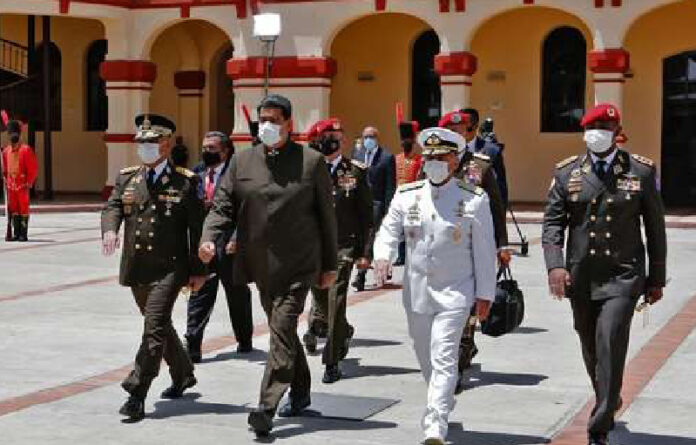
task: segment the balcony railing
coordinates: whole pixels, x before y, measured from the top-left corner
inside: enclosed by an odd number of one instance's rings
[[[28,76],[28,48],[11,41],[0,39],[0,69],[17,75],[27,79]]]

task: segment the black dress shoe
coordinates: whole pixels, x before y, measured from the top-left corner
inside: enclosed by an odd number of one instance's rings
[[[298,399],[288,398],[284,405],[279,408],[278,413],[278,417],[295,417],[301,415],[305,409],[311,405],[311,400],[309,395]]]
[[[589,436],[589,438],[588,445],[609,445],[608,436],[605,434],[593,434]]]
[[[307,331],[304,335],[303,337],[303,341],[308,354],[315,354],[317,350],[317,337],[311,331]]]
[[[249,413],[248,419],[248,423],[255,433],[257,437],[267,437],[272,429],[273,425],[273,416],[265,410],[261,409],[257,409]]]
[[[331,384],[336,382],[342,378],[342,374],[338,365],[326,365],[325,372],[321,381],[326,384]]]
[[[244,354],[250,353],[254,350],[251,343],[239,343],[236,350],[237,353]]]
[[[182,397],[185,390],[190,388],[196,385],[197,383],[195,376],[191,375],[185,378],[180,384],[173,384],[168,388],[164,390],[161,394],[161,398],[172,399],[177,399]]]
[[[141,420],[145,417],[144,406],[144,400],[135,396],[131,395],[124,404],[119,410],[120,414],[129,418],[129,420],[134,422]]]

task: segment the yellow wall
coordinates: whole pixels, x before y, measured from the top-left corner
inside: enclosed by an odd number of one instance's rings
[[[332,82],[330,110],[332,115],[341,118],[347,131],[346,135],[351,142],[354,137],[360,135],[363,128],[368,125],[376,126],[381,132],[382,142],[394,152],[399,151],[398,134],[395,118],[395,104],[402,101],[407,119],[410,114],[412,44],[416,38],[430,27],[416,18],[399,14],[381,14],[362,19],[349,25],[339,33],[332,44],[330,56],[337,61],[338,71]],[[375,76],[373,81],[358,81],[358,72],[370,72]]]
[[[211,114],[211,108],[217,108],[217,102],[211,100],[211,90],[215,92],[217,70],[212,70],[213,59],[219,55],[220,49],[231,44],[225,33],[212,25],[202,21],[193,20],[183,22],[165,30],[155,41],[151,50],[151,59],[157,66],[157,78],[153,86],[150,99],[150,110],[154,113],[161,113],[174,119],[177,124],[177,135],[184,137],[184,143],[189,149],[190,165],[194,165],[198,157],[198,153],[203,134],[211,128],[212,123],[217,122],[216,109]],[[194,98],[180,99],[174,84],[174,73],[181,70],[206,70],[206,85],[199,103],[200,111],[196,111]],[[182,100],[186,101],[186,107],[181,106]],[[232,128],[223,130],[230,132]]]
[[[624,47],[630,53],[633,78],[626,81],[624,93],[624,126],[629,139],[628,146],[632,151],[654,159],[658,164],[661,159],[662,116],[662,65],[663,59],[682,52],[696,49],[696,29],[692,20],[696,15],[696,4],[683,2],[658,9],[636,21],[626,35]]]
[[[592,43],[589,31],[580,20],[568,14],[556,10],[543,8],[526,8],[505,13],[495,17],[482,25],[473,38],[471,50],[478,58],[478,72],[474,75],[471,97],[472,105],[478,108],[483,118],[490,116],[495,119],[497,136],[506,144],[505,159],[511,201],[544,201],[554,166],[558,161],[584,150],[581,134],[540,133],[542,48],[544,39],[551,31],[560,26],[572,26],[584,33],[590,51]],[[591,76],[588,72],[586,100],[587,104],[592,104]],[[505,80],[488,80],[488,75],[493,71],[505,73]]]
[[[52,143],[53,153],[53,188],[57,191],[82,192],[100,192],[106,181],[107,156],[106,147],[103,141],[103,132],[85,132],[86,125],[85,110],[86,95],[85,86],[85,58],[88,47],[95,40],[104,38],[104,29],[100,21],[59,17],[53,17],[51,21],[52,27],[52,41],[60,48],[62,57],[62,131],[53,133]],[[26,16],[2,15],[0,19],[0,31],[2,37],[26,45]],[[39,159],[40,171],[37,187],[43,189],[43,133],[37,133],[37,154]],[[41,40],[41,18],[36,17],[37,45]]]

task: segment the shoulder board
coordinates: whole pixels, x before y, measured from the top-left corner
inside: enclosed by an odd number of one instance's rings
[[[140,166],[129,166],[131,167],[127,167],[120,170],[120,174],[126,174],[133,173],[137,171],[142,167]]]
[[[637,161],[641,163],[650,167],[654,167],[654,163],[651,159],[635,154],[630,155]]]
[[[177,167],[175,168],[176,172],[177,172],[187,177],[188,178],[194,177],[195,175],[195,173],[188,169],[183,167]]]
[[[351,159],[351,163],[355,166],[359,168],[364,170],[367,169],[367,165],[361,162]]]
[[[480,187],[460,180],[460,181],[457,182],[460,189],[464,190],[479,196],[484,194],[484,190]]]
[[[476,158],[483,160],[487,162],[491,162],[491,160],[490,156],[487,155],[482,153],[475,153],[472,155]]]
[[[565,167],[575,161],[580,157],[576,155],[565,159],[561,161],[556,164],[556,168],[559,169]]]
[[[399,187],[398,190],[401,193],[409,191],[416,190],[422,188],[425,184],[426,180],[422,180],[414,182],[406,184],[405,184]]]

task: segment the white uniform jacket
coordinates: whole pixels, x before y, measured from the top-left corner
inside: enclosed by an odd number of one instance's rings
[[[405,238],[407,249],[404,277],[404,302],[406,309],[423,314],[431,314],[473,306],[476,298],[494,300],[496,287],[496,251],[493,225],[488,196],[481,188],[467,184],[453,178],[442,186],[436,187],[426,180],[400,186],[392,201],[388,213],[383,220],[374,244],[374,258],[393,261],[396,256],[399,242]]]

